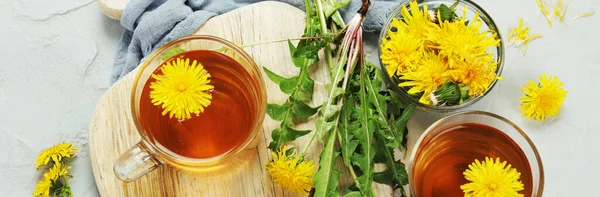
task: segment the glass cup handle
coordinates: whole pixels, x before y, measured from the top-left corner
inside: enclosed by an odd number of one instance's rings
[[[152,171],[162,163],[150,154],[142,143],[143,142],[139,142],[124,153],[117,159],[114,165],[114,172],[117,178],[125,182],[129,182],[135,180],[144,175]]]

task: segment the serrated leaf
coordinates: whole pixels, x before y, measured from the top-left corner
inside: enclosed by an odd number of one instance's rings
[[[387,169],[386,171],[389,171],[390,178],[394,178],[392,179],[396,181],[396,183],[400,185],[404,185],[408,184],[408,175],[406,170],[404,164],[401,163],[401,161],[396,161],[394,157],[394,149],[378,143],[376,146],[377,148],[377,154],[383,156],[385,160],[384,162],[385,162]]]
[[[295,91],[298,85],[300,78],[299,76],[296,76],[291,78],[282,80],[279,85],[280,86],[280,90],[286,94],[290,95],[291,94]]]
[[[313,108],[304,103],[300,101],[296,100],[292,108],[293,113],[295,118],[299,120],[306,120],[317,112],[318,108]]]
[[[323,11],[326,17],[329,17],[337,11],[337,10],[347,6],[351,1],[352,0],[340,0],[342,1],[334,0],[324,0],[326,1],[322,1],[323,9]]]
[[[316,129],[315,129],[317,133],[318,139],[322,140],[335,125],[335,122],[327,121],[323,121],[325,120],[321,118],[317,118],[315,125],[316,125]]]
[[[408,121],[409,121],[412,114],[413,109],[414,111],[415,106],[413,103],[403,110],[403,111],[400,117],[396,120],[395,119],[394,125],[395,131],[395,135],[402,138],[403,139],[407,131],[407,128],[406,128]]]
[[[373,196],[373,191],[371,186],[373,181],[374,165],[373,161],[376,150],[373,146],[373,137],[375,128],[375,124],[370,117],[372,112],[368,99],[367,90],[368,92],[367,86],[365,69],[361,67],[360,78],[360,89],[358,93],[360,102],[360,108],[361,112],[359,118],[361,125],[361,127],[355,135],[360,145],[361,150],[361,154],[353,157],[353,163],[360,168],[362,175],[357,178],[357,181],[361,184],[357,186],[363,195],[364,196]]]
[[[313,80],[309,77],[308,73],[304,73],[300,76],[301,80],[299,84],[298,92],[295,98],[301,101],[308,102],[312,100],[312,95],[314,91],[314,80]]]
[[[339,192],[337,188],[341,171],[335,168],[335,162],[339,152],[334,151],[337,134],[334,130],[329,136],[326,143],[324,148],[321,153],[319,165],[320,167],[318,171],[313,178],[313,182],[315,186],[315,190],[314,197],[339,197]]]
[[[354,104],[356,100],[352,97],[348,97],[346,103],[343,108],[340,112],[340,126],[339,130],[341,138],[342,143],[341,144],[342,156],[345,166],[351,167],[351,159],[352,155],[356,150],[358,143],[354,137],[352,130],[357,129],[356,124],[353,124],[352,116],[355,109]]]
[[[288,142],[293,141],[298,138],[311,132],[311,130],[296,130],[289,127],[285,125],[281,127],[273,130],[271,136],[273,140],[273,141],[269,146],[270,150],[277,151],[278,147],[279,147],[284,143]]]
[[[439,12],[440,18],[443,21],[453,21],[457,16],[454,9],[450,8],[444,4],[442,4],[435,10]]]
[[[288,79],[281,76],[276,74],[268,69],[269,68],[263,67],[263,69],[269,79],[275,83],[279,85],[282,81]]]
[[[393,175],[392,171],[388,169],[389,170],[387,170],[380,172],[375,172],[373,175],[373,180],[379,183],[384,184],[390,184],[392,183],[394,179],[393,180]]]
[[[392,148],[396,148],[402,140],[402,138],[397,138],[393,129],[392,125],[390,125],[386,117],[387,111],[387,102],[388,98],[384,95],[380,94],[379,91],[382,85],[382,71],[370,62],[365,63],[366,72],[364,76],[365,78],[365,83],[366,89],[368,96],[368,104],[370,104],[375,112],[373,117],[378,124],[380,129],[377,129],[377,131],[384,139],[386,145]]]
[[[350,192],[343,196],[344,197],[363,197],[361,193],[356,191],[352,191],[354,192]]]
[[[336,87],[332,89],[331,84],[327,84],[325,87],[328,92],[334,97],[337,97],[345,92],[344,91],[342,88]]]
[[[281,105],[273,104],[267,104],[267,109],[266,113],[274,120],[279,121],[283,121],[290,106],[288,101],[287,103],[287,101]]]

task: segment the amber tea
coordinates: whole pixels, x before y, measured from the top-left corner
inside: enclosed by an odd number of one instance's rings
[[[416,155],[412,172],[414,194],[418,197],[461,197],[465,195],[459,187],[468,182],[464,177],[463,173],[475,159],[482,161],[487,157],[495,158],[498,157],[510,164],[521,173],[520,180],[524,185],[524,189],[520,193],[526,196],[532,196],[533,182],[532,171],[526,156],[521,148],[508,136],[503,132],[495,128],[486,125],[474,123],[463,123],[444,129],[440,133],[429,140],[424,141]]]
[[[192,158],[209,158],[221,155],[243,145],[252,133],[252,126],[258,117],[254,117],[260,107],[256,104],[252,88],[256,87],[255,81],[245,68],[235,60],[228,56],[218,52],[207,50],[193,50],[179,54],[166,61],[171,61],[177,58],[187,58],[191,61],[195,60],[202,64],[211,76],[210,84],[214,86],[212,93],[212,103],[206,107],[204,112],[187,120],[180,120],[161,115],[162,110],[160,106],[153,105],[150,98],[150,85],[155,79],[149,79],[144,86],[140,102],[140,124],[145,134],[149,136],[162,146],[181,156]],[[153,74],[162,74],[159,66]]]

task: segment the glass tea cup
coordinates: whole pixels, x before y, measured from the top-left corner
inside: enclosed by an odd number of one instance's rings
[[[462,173],[468,164],[462,162],[452,163],[462,159],[445,154],[465,154],[464,157],[480,157],[479,153],[485,152],[487,156],[492,157],[494,159],[492,155],[511,155],[507,153],[522,151],[519,157],[521,164],[525,163],[525,168],[529,167],[531,173],[527,179],[531,182],[531,197],[539,197],[543,195],[544,181],[544,170],[540,156],[536,147],[533,142],[522,129],[507,119],[498,115],[492,113],[480,111],[467,111],[463,112],[459,112],[436,121],[428,128],[424,132],[417,141],[413,149],[408,162],[409,185],[411,197],[434,196],[440,192],[448,192],[447,187],[441,188],[434,187],[441,180],[450,180],[454,183],[459,182],[454,178],[458,172],[462,178]],[[467,124],[480,125],[497,130],[504,139],[508,139],[512,143],[498,142],[499,143],[512,144],[513,149],[506,149],[507,147],[498,144],[490,143],[495,141],[476,141],[482,137],[499,136],[494,134],[485,132],[486,130],[478,131],[478,137],[466,136],[458,133],[454,133],[459,137],[449,139],[447,134],[451,132],[457,132],[460,128],[464,128]],[[455,176],[450,177],[442,171],[440,169],[441,164],[450,165],[448,169],[452,169],[451,172]],[[500,158],[502,162],[510,159],[515,160],[515,158]],[[523,179],[527,172],[520,172]],[[424,177],[434,177],[435,180],[431,179]],[[453,191],[461,190],[457,186],[456,190]],[[483,162],[483,158],[478,160]],[[429,172],[429,176],[424,174]],[[430,183],[435,185],[426,185]]]
[[[159,166],[165,164],[180,169],[191,171],[208,171],[226,168],[236,161],[245,158],[242,154],[246,150],[253,149],[256,145],[254,138],[262,129],[262,125],[266,108],[266,95],[264,82],[259,67],[247,53],[234,44],[221,38],[205,35],[184,37],[166,44],[155,51],[142,63],[134,80],[131,97],[131,103],[132,119],[135,124],[135,128],[141,137],[141,141],[122,154],[114,164],[114,172],[117,178],[126,182],[132,181],[150,172]],[[231,124],[245,125],[248,130],[238,141],[237,145],[217,155],[202,158],[183,156],[176,149],[165,143],[161,143],[162,136],[155,134],[157,131],[150,131],[157,128],[149,127],[149,123],[157,119],[145,120],[148,116],[144,110],[142,104],[149,102],[148,83],[167,58],[183,56],[186,52],[207,51],[217,57],[231,60],[238,63],[218,65],[215,69],[215,73],[211,73],[211,78],[215,80],[216,75],[223,77],[228,75],[236,69],[240,72],[244,72],[245,77],[231,76],[235,80],[244,80],[244,85],[223,83],[214,84],[213,103],[206,108],[207,109],[216,102],[214,95],[218,90],[219,86],[237,93],[228,97],[240,98],[239,88],[243,88],[244,95],[248,95],[247,106],[254,106],[247,116],[251,117],[239,123],[224,121],[225,128]],[[176,146],[194,149],[202,149],[208,146],[200,143],[192,143],[184,139],[170,144],[176,144]],[[216,60],[209,55],[207,62],[198,61],[205,65],[206,70],[210,72],[206,64]],[[196,127],[188,132],[200,132]]]

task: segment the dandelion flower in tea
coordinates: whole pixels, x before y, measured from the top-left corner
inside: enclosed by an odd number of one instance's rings
[[[165,63],[167,64],[161,67],[162,75],[153,74],[152,76],[156,81],[150,85],[151,91],[150,95],[153,104],[157,106],[161,105],[163,109],[162,115],[169,113],[170,118],[174,117],[178,119],[187,119],[191,118],[191,114],[201,114],[206,106],[210,105],[212,97],[210,91],[215,87],[210,84],[210,74],[204,69],[203,65],[199,63],[195,60],[191,63],[189,58],[185,59],[176,58],[178,59]]]
[[[482,196],[495,197],[523,197],[524,195],[518,192],[524,190],[524,185],[519,179],[521,175],[518,171],[505,161],[501,162],[500,158],[493,159],[486,156],[485,161],[481,162],[479,160],[475,160],[464,173],[465,177],[470,182],[459,187],[465,192],[465,197],[478,197]]]

